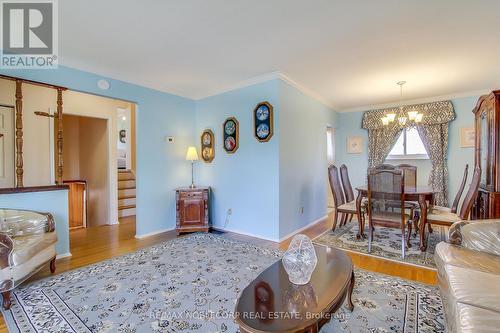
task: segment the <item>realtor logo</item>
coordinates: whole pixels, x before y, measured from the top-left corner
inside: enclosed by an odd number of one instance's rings
[[[57,28],[57,0],[33,0],[29,1],[13,0],[1,0],[1,16],[2,20],[1,29],[1,43],[2,49],[0,67],[4,68],[27,69],[38,69],[57,68],[58,61]]]

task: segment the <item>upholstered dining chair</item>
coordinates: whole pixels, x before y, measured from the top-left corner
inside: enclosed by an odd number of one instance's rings
[[[355,200],[350,201],[346,203],[341,183],[339,177],[338,168],[334,165],[330,165],[328,169],[329,181],[331,189],[333,195],[333,199],[335,208],[332,231],[335,231],[340,216],[340,226],[345,225],[349,217],[357,213],[356,204]],[[362,223],[364,223],[364,216],[365,212],[364,207],[361,207],[361,215],[363,220]]]
[[[465,187],[467,181],[468,175],[468,168],[469,168],[468,164],[466,164],[461,184],[456,194],[453,202],[451,207],[447,207],[434,205],[429,208],[431,212],[435,211],[439,211],[436,213],[443,212],[448,212],[455,213],[457,212],[459,203]]]
[[[411,229],[411,221],[410,215],[406,213],[404,190],[404,175],[402,170],[374,170],[369,171],[368,178],[368,217],[369,227],[368,252],[371,254],[374,230],[373,225],[380,225],[386,227],[401,229],[401,241],[402,257],[404,260],[407,241],[405,238],[405,231],[407,223]],[[385,207],[388,203],[393,204],[399,201],[399,206],[395,211],[389,210]],[[412,232],[409,228],[409,234]]]
[[[429,212],[427,216],[427,222],[428,224],[444,226],[451,226],[455,222],[462,220],[468,220],[474,202],[478,194],[478,190],[480,181],[481,174],[481,170],[478,166],[474,170],[473,177],[470,185],[462,204],[459,214],[453,213],[450,211],[434,209]]]
[[[394,170],[397,168],[393,165],[389,164],[381,164],[377,166],[372,168],[372,169],[379,170]]]
[[[402,170],[404,174],[405,187],[416,187],[417,185],[417,167],[413,165],[407,164],[399,164],[395,166],[396,171],[397,170]]]
[[[341,179],[342,187],[344,191],[346,202],[351,202],[355,200],[354,194],[350,180],[347,166],[343,163],[340,168],[340,177]],[[351,213],[349,221],[352,221],[353,216]]]

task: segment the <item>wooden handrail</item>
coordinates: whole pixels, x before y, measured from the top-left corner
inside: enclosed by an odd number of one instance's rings
[[[47,87],[55,89],[62,89],[63,91],[68,89],[68,88],[51,84],[37,81],[19,78],[0,74],[0,79],[5,79],[15,81],[20,81],[31,84],[41,86]]]

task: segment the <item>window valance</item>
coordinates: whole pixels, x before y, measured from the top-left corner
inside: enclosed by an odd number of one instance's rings
[[[408,116],[408,111],[417,111],[424,114],[421,125],[433,125],[447,123],[455,119],[455,113],[451,101],[447,100],[444,101],[403,106],[401,111],[399,107],[396,107],[367,111],[363,114],[362,128],[367,129],[377,129],[385,127],[382,123],[381,118],[390,113],[396,113],[396,119],[395,123],[397,124],[397,119],[401,116]]]

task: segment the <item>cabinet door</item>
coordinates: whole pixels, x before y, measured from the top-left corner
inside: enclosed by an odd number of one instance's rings
[[[494,125],[494,100],[490,99],[484,102],[479,113],[478,118],[479,126],[476,127],[477,133],[479,140],[478,160],[481,168],[481,184],[483,188],[493,190],[495,180],[494,169],[494,140],[493,135],[495,126]]]
[[[180,201],[180,208],[179,206],[180,214],[180,218],[182,222],[182,226],[189,227],[200,226],[204,226],[204,200],[199,197],[195,197],[191,198],[185,198]]]

